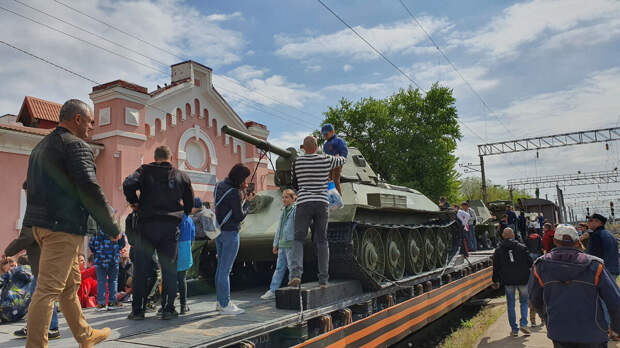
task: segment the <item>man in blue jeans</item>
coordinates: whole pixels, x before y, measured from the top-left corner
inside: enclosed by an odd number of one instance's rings
[[[522,244],[516,241],[514,231],[507,226],[502,233],[503,240],[500,245],[495,251],[493,257],[493,272],[492,279],[494,283],[492,288],[497,289],[500,284],[505,286],[505,290],[509,322],[511,329],[511,335],[517,337],[520,330],[527,337],[532,333],[527,329],[528,321],[528,295],[527,286],[530,274],[530,269],[532,265],[532,260],[526,247]],[[519,300],[521,319],[517,326],[515,307],[515,296],[517,289],[519,293]]]

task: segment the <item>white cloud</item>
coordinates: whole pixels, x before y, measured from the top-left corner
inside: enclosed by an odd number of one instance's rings
[[[247,65],[242,65],[230,71],[228,74],[236,79],[241,80],[246,80],[250,79],[263,77],[268,70],[266,69],[262,69]]]
[[[348,72],[352,70],[353,68],[353,66],[348,64],[345,64],[343,67],[343,71],[346,72]]]
[[[390,88],[384,83],[349,83],[345,84],[330,85],[322,89],[325,93],[337,92],[344,92],[352,94],[360,95],[364,95],[373,94],[379,92],[385,92]]]
[[[213,22],[226,21],[238,18],[242,18],[242,16],[241,12],[233,12],[235,13],[227,14],[214,14],[206,16],[206,19]]]
[[[572,29],[568,31],[553,35],[547,39],[541,47],[543,49],[561,49],[570,46],[581,48],[588,46],[597,45],[611,40],[620,37],[620,18],[616,18],[602,23],[597,23]]]
[[[322,66],[320,65],[310,65],[306,67],[305,71],[308,72],[318,72],[322,70]]]
[[[291,132],[282,132],[279,136],[268,139],[271,143],[285,149],[292,147],[298,150],[301,144],[302,144],[303,140],[306,136],[311,135],[311,132],[301,131]]]
[[[246,49],[246,42],[241,33],[223,28],[184,2],[175,0],[145,1],[95,1],[81,2],[71,5],[96,18],[100,18],[149,42],[165,51],[155,48],[76,13],[65,7],[49,1],[37,0],[28,3],[33,7],[103,36],[161,62],[157,62],[103,41],[77,29],[69,27],[51,18],[15,3],[8,5],[12,10],[57,28],[155,68],[154,70],[108,53],[8,13],[4,13],[0,25],[0,30],[4,35],[6,41],[102,83],[120,79],[152,88],[157,84],[169,79],[169,65],[189,57],[212,67],[218,67],[238,61]],[[2,45],[0,49],[2,64],[0,71],[5,88],[0,91],[0,112],[17,113],[25,94],[60,102],[75,96],[89,102],[88,94],[91,90],[92,84]]]
[[[515,56],[522,45],[533,42],[549,34],[556,34],[568,31],[580,25],[597,22],[599,26],[595,31],[604,32],[606,27],[617,27],[617,19],[620,15],[620,2],[613,0],[591,0],[586,3],[580,0],[535,0],[525,3],[516,4],[507,8],[482,29],[477,31],[466,33],[455,33],[456,38],[451,41],[452,44],[461,44],[476,52],[483,52],[495,58]]]
[[[357,60],[371,60],[380,58],[373,51],[352,32],[348,29],[344,29],[337,32],[323,35],[312,35],[297,37],[281,34],[274,36],[276,44],[280,46],[276,53],[282,56],[295,59],[302,59],[314,56],[336,56],[351,57]],[[379,25],[368,28],[361,26],[353,27],[378,49],[386,54],[414,52],[421,53],[430,52],[435,48],[417,45],[428,42],[425,35],[413,21],[402,21],[389,25]],[[429,33],[445,31],[451,28],[451,24],[444,18],[435,18],[426,16],[418,19]]]

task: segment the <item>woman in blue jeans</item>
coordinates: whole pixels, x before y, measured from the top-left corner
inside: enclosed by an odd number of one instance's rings
[[[247,190],[247,179],[250,175],[250,170],[242,164],[236,164],[230,171],[226,179],[216,184],[214,195],[216,217],[221,229],[221,234],[215,239],[217,254],[217,266],[215,278],[217,301],[216,309],[224,314],[236,315],[245,312],[230,301],[230,283],[229,276],[239,248],[239,228],[250,207],[250,202],[254,199],[255,195],[253,191]]]

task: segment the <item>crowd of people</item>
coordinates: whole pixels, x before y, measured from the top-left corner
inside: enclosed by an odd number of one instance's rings
[[[502,234],[503,241],[493,254],[493,285],[495,289],[503,284],[505,291],[509,323],[512,336],[518,336],[520,332],[527,336],[531,334],[528,328],[528,310],[531,327],[536,327],[536,314],[547,327],[547,335],[553,342],[554,347],[606,347],[609,340],[618,340],[620,329],[620,290],[616,281],[620,275],[618,240],[605,227],[607,219],[598,213],[588,217],[587,223],[579,224],[577,228],[567,224],[553,225],[549,223],[543,223],[544,235],[541,237],[536,229],[532,230],[525,240],[525,244],[518,241],[512,227],[504,227]],[[515,307],[517,291],[519,295],[520,320],[517,322]]]
[[[214,192],[214,213],[194,195],[190,178],[172,165],[172,152],[168,146],[159,146],[154,153],[154,162],[142,165],[123,181],[123,192],[132,211],[126,218],[123,232],[97,180],[93,152],[85,141],[93,127],[92,111],[86,103],[73,98],[62,105],[59,115],[59,125],[34,148],[30,156],[26,182],[27,205],[20,236],[8,246],[2,259],[0,285],[10,295],[0,298],[0,320],[13,321],[26,317],[26,326],[14,335],[26,338],[26,347],[47,347],[49,339],[59,338],[58,313],[59,307],[79,347],[91,347],[107,339],[112,331],[108,328],[94,329],[86,321],[81,308],[95,307],[95,311],[113,311],[124,302],[132,302],[128,320],[142,320],[159,298],[162,304],[157,316],[165,320],[177,317],[175,299],[179,293],[180,314],[188,313],[186,277],[196,276],[200,268],[198,256],[209,239],[214,239],[217,252],[217,266],[215,274],[216,311],[233,316],[244,312],[230,300],[230,275],[239,247],[239,229],[256,194],[249,186],[250,169],[242,164],[234,165],[225,179],[216,184]],[[318,144],[314,135],[303,140],[304,155],[299,156],[292,169],[295,190],[284,190],[282,194],[283,210],[272,251],[279,256],[271,286],[262,298],[271,299],[288,269],[290,285],[300,285],[303,268],[303,246],[308,229],[312,230],[318,254],[319,285],[327,287],[329,258],[327,239],[328,200],[327,191],[328,181],[332,181],[340,194],[341,168],[347,157],[346,143],[336,135],[332,124],[322,127],[325,154],[317,154]],[[218,233],[209,238],[214,222]],[[81,250],[89,233],[88,250]],[[13,257],[24,253],[28,256]]]

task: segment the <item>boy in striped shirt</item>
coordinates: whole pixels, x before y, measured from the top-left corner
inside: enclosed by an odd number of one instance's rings
[[[341,167],[346,161],[346,157],[335,157],[328,155],[317,154],[318,145],[315,137],[309,136],[304,139],[303,147],[305,154],[297,158],[293,166],[293,173],[298,188],[297,209],[295,220],[295,235],[292,252],[292,278],[288,286],[299,286],[301,282],[301,276],[303,272],[303,244],[306,238],[308,228],[312,228],[313,239],[316,244],[319,275],[318,276],[319,284],[323,287],[327,286],[328,277],[329,251],[327,237],[328,211],[327,185],[329,172],[334,168]]]

